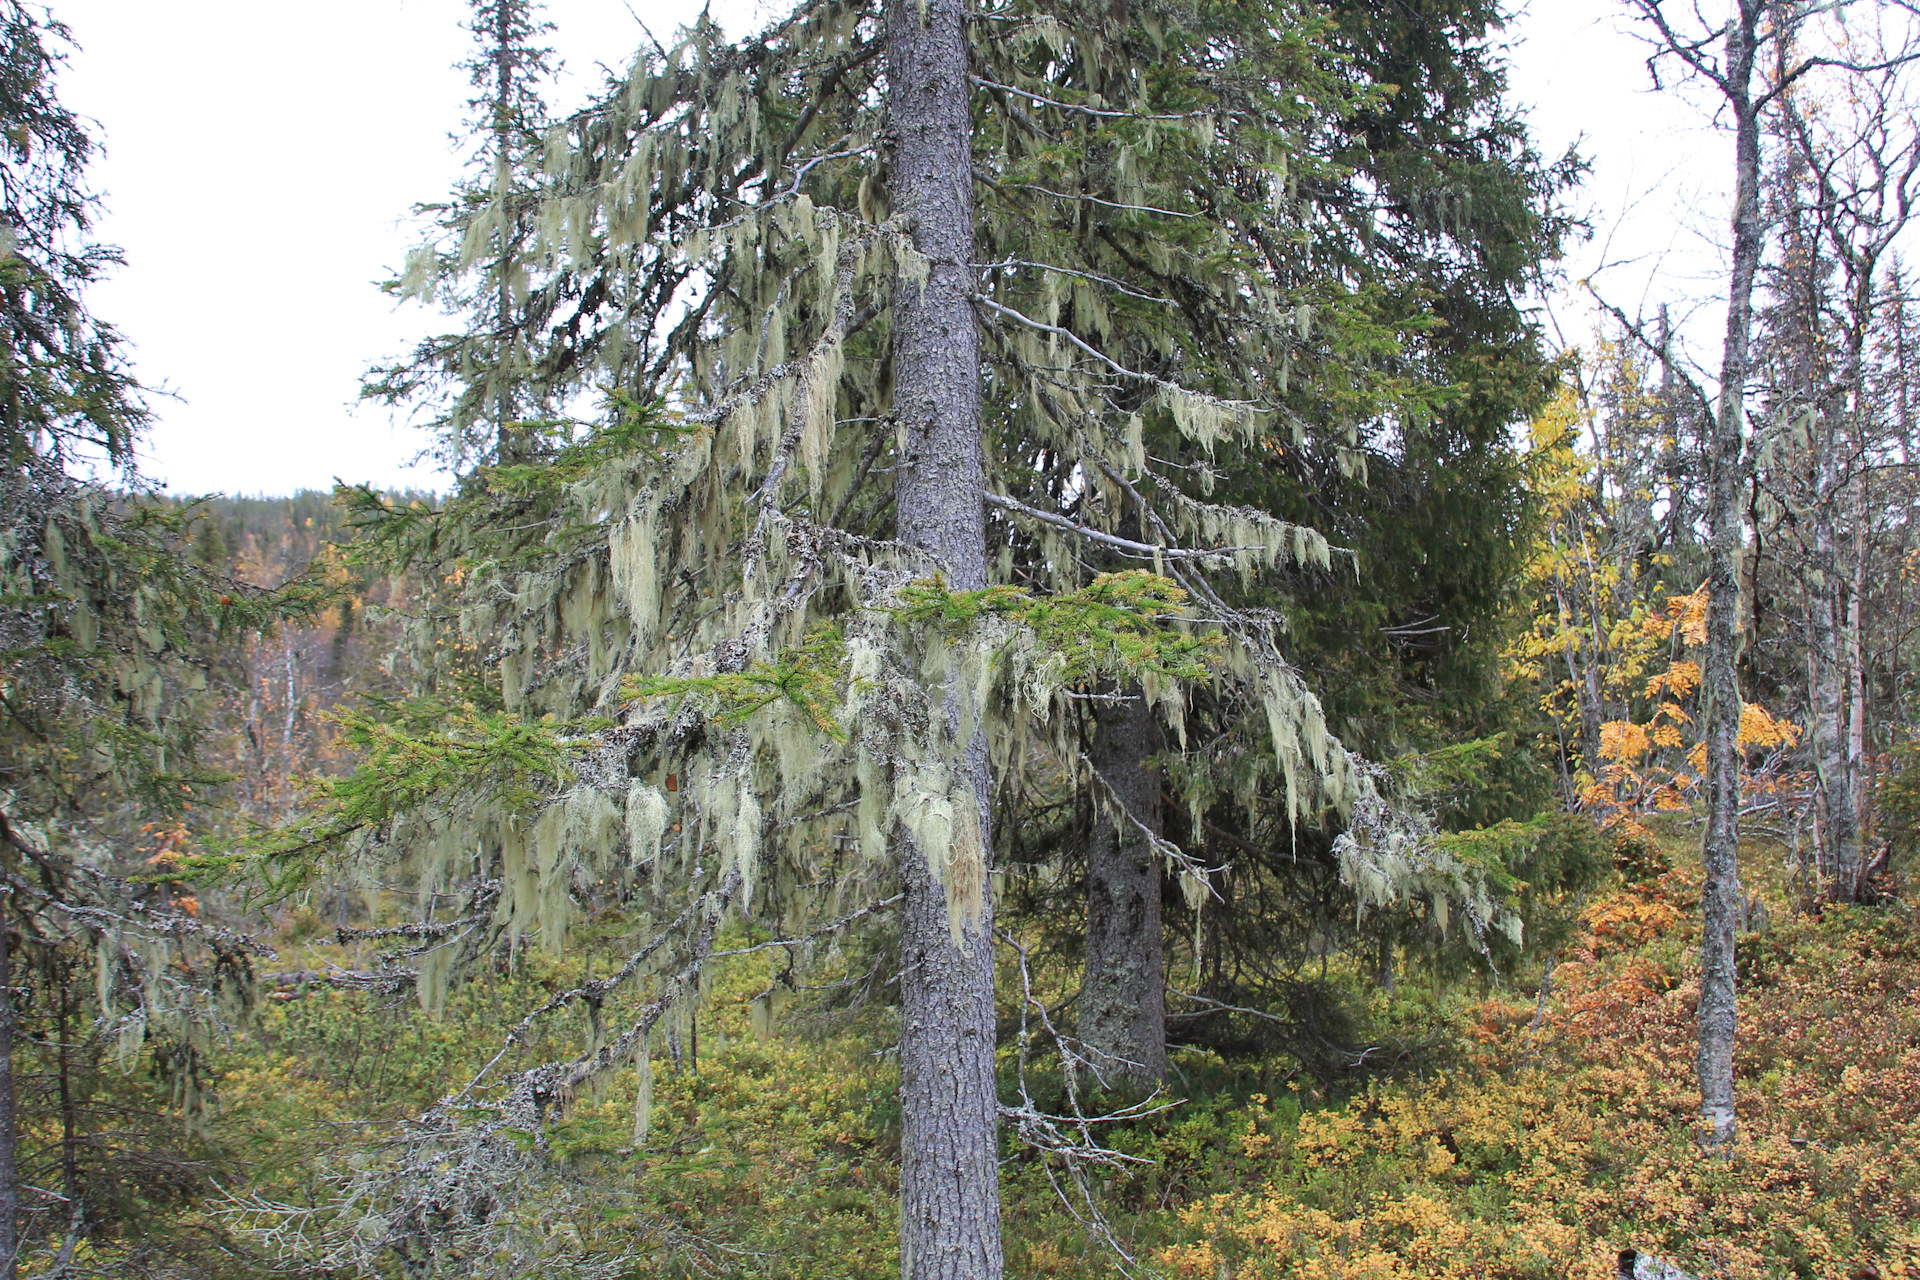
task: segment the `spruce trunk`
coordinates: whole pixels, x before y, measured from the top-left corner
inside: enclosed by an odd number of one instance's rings
[[[893,136],[892,193],[896,211],[910,219],[914,246],[930,263],[924,282],[903,275],[895,284],[892,304],[894,399],[899,445],[896,506],[900,541],[934,553],[955,590],[987,586],[979,338],[972,307],[974,222],[970,70],[963,0],[888,0],[888,102]],[[904,833],[896,832],[902,871],[901,1069],[902,1073],[901,1266],[904,1280],[998,1280],[1003,1270],[998,1179],[991,893],[983,892],[979,915],[950,928],[947,894],[925,856]],[[964,746],[961,764],[979,807],[983,860],[992,846],[988,826],[989,779],[984,739],[977,734]]]
[[[1159,1086],[1166,1073],[1163,948],[1159,859],[1146,832],[1125,818],[1117,825],[1105,813],[1096,813],[1090,842],[1085,974],[1079,1000],[1079,1033],[1099,1072],[1113,1083],[1145,1091]],[[1145,761],[1158,748],[1156,721],[1138,685],[1123,690],[1124,699],[1102,707],[1090,753],[1093,765],[1125,811],[1157,834],[1160,829],[1160,779]]]
[[[1722,87],[1730,102],[1736,137],[1736,187],[1732,226],[1732,264],[1718,403],[1709,444],[1709,598],[1703,683],[1706,757],[1703,915],[1697,1061],[1705,1144],[1712,1150],[1730,1147],[1736,1132],[1733,1056],[1736,1029],[1735,942],[1741,898],[1738,864],[1738,818],[1741,799],[1739,728],[1742,707],[1737,683],[1739,574],[1743,551],[1743,526],[1739,503],[1743,462],[1744,399],[1749,370],[1753,288],[1761,254],[1758,109],[1750,94],[1758,46],[1758,26],[1764,0],[1741,0],[1739,14],[1727,27],[1726,72]]]

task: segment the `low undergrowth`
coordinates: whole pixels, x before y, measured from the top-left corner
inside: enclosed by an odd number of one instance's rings
[[[1545,996],[1514,990],[1458,1005],[1459,1061],[1429,1078],[1377,1080],[1343,1103],[1321,1106],[1255,1094],[1231,1133],[1238,1185],[1173,1206],[1151,1258],[1173,1276],[1399,1280],[1403,1277],[1610,1277],[1623,1247],[1665,1256],[1697,1276],[1889,1277],[1920,1274],[1920,1160],[1910,1136],[1920,1130],[1920,929],[1903,906],[1833,910],[1815,919],[1774,911],[1775,926],[1741,938],[1740,1141],[1728,1160],[1703,1160],[1695,1144],[1693,1076],[1697,875],[1685,869],[1617,888],[1583,913],[1584,932],[1561,958]]]
[[[1770,927],[1741,938],[1740,1142],[1728,1160],[1703,1160],[1693,1143],[1696,872],[1671,842],[1675,870],[1634,865],[1589,903],[1543,990],[1539,973],[1461,986],[1409,973],[1391,998],[1350,973],[1347,987],[1379,1035],[1425,1046],[1384,1072],[1329,1084],[1282,1060],[1228,1062],[1199,1051],[1175,1053],[1174,1108],[1101,1130],[1104,1142],[1137,1162],[1095,1179],[1096,1199],[1139,1272],[1195,1280],[1608,1277],[1622,1247],[1665,1256],[1697,1276],[1920,1277],[1920,959],[1920,924],[1900,903],[1795,916],[1776,893]],[[554,1280],[576,1259],[639,1249],[635,1275],[856,1278],[896,1276],[898,1104],[888,1011],[879,1004],[833,1016],[799,1003],[766,1034],[768,967],[765,953],[730,962],[695,1022],[657,1046],[646,1132],[636,1141],[636,1073],[576,1101],[550,1134],[552,1157],[586,1193],[544,1213]],[[214,1085],[204,1192],[152,1229],[226,1240],[224,1271],[253,1276],[292,1260],[232,1207],[241,1196],[324,1209],[329,1176],[488,1060],[517,1013],[578,976],[576,965],[532,955],[504,973],[455,989],[437,1020],[365,994],[312,989],[268,998],[252,1032],[235,1042]],[[1114,1257],[1057,1194],[1042,1157],[1009,1141],[1003,1167],[1009,1273],[1025,1277],[1111,1276]],[[586,1029],[566,1024],[524,1046],[518,1066],[576,1050]],[[1059,1101],[1043,1063],[1029,1084],[1043,1107]],[[351,964],[353,957],[308,940],[309,953]],[[1003,1055],[1010,1101],[1015,1063]]]

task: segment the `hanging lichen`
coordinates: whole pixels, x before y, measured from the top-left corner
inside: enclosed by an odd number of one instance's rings
[[[728,890],[727,908],[794,927],[893,875],[892,849],[910,844],[942,885],[957,940],[991,891],[996,838],[976,799],[973,747],[1004,780],[1048,756],[1070,786],[1096,786],[1075,761],[1084,688],[1107,678],[1134,682],[1169,732],[1196,830],[1213,797],[1343,828],[1340,868],[1364,902],[1451,895],[1479,925],[1500,915],[1330,730],[1318,700],[1286,661],[1284,618],[1227,598],[1260,582],[1332,572],[1338,552],[1316,529],[1210,499],[1219,467],[1351,453],[1353,415],[1395,411],[1397,386],[1361,361],[1337,370],[1329,345],[1349,327],[1385,350],[1344,282],[1300,268],[1313,238],[1296,184],[1328,163],[1307,145],[1314,111],[1350,111],[1357,101],[1287,24],[1223,22],[1214,45],[1115,25],[1098,15],[1015,12],[977,29],[979,292],[993,586],[956,593],[936,560],[893,541],[890,490],[906,427],[894,419],[890,334],[896,296],[933,278],[886,189],[880,10],[871,4],[821,0],[737,47],[704,18],[669,49],[646,53],[588,109],[544,125],[452,210],[439,245],[410,259],[407,287],[421,296],[472,297],[478,282],[510,280],[513,305],[486,304],[493,334],[475,333],[448,427],[469,434],[492,413],[495,438],[447,505],[426,515],[363,508],[369,542],[432,561],[462,630],[460,655],[500,707],[452,707],[428,732],[359,727],[370,771],[322,789],[323,827],[270,853],[285,862],[349,837],[385,845],[423,877],[446,864],[402,812],[430,809],[437,834],[500,884],[491,929],[560,946],[585,896],[602,886],[656,906]],[[1187,740],[1196,689],[1232,714],[1235,732]],[[423,688],[449,662],[444,635],[418,631]],[[1163,851],[1189,893],[1206,893],[1205,872],[1170,843]],[[1164,78],[1136,77],[1148,41]]]

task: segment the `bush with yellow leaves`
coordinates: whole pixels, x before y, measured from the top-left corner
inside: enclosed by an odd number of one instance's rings
[[[1632,1247],[1671,1258],[1695,1276],[1920,1277],[1920,1157],[1909,1136],[1920,1129],[1920,925],[1904,907],[1834,909],[1740,940],[1742,1001],[1738,1070],[1741,1135],[1730,1159],[1706,1159],[1696,1145],[1693,1077],[1697,868],[1623,885],[1584,913],[1585,931],[1536,998],[1496,997],[1477,1008],[1466,1030],[1472,1047],[1457,1070],[1428,1079],[1376,1084],[1341,1107],[1300,1113],[1259,1100],[1245,1115],[1242,1148],[1260,1156],[1254,1184],[1190,1202],[1156,1260],[1172,1275],[1200,1280],[1396,1280],[1612,1278],[1618,1250]]]

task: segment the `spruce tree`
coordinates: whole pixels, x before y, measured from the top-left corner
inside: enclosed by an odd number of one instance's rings
[[[467,26],[476,46],[463,66],[477,95],[467,103],[474,150],[468,161],[473,180],[449,204],[423,205],[415,211],[459,232],[457,272],[448,261],[426,256],[417,259],[410,280],[389,287],[431,288],[432,301],[468,322],[461,332],[434,335],[402,359],[376,370],[362,391],[367,398],[428,409],[440,456],[455,470],[514,460],[517,436],[551,410],[535,398],[525,334],[536,331],[552,305],[527,273],[531,214],[539,196],[533,186],[542,131],[550,124],[542,90],[553,74],[552,51],[538,42],[551,27],[538,18],[539,6],[530,0],[484,0],[473,5]]]
[[[1287,616],[1288,655],[1322,694],[1330,721],[1346,742],[1381,760],[1507,733],[1486,791],[1526,785],[1511,715],[1495,692],[1505,621],[1530,515],[1525,473],[1510,438],[1513,425],[1537,412],[1555,379],[1523,299],[1566,230],[1553,199],[1578,170],[1571,160],[1545,164],[1504,102],[1504,72],[1493,44],[1500,6],[1467,0],[1411,12],[1335,3],[1317,7],[1354,107],[1304,121],[1297,145],[1316,162],[1296,192],[1313,239],[1295,256],[1270,263],[1275,286],[1298,291],[1319,277],[1345,281],[1376,340],[1346,367],[1295,380],[1285,389],[1287,411],[1322,428],[1284,449],[1244,453],[1219,466],[1212,496],[1314,527],[1351,554],[1328,566],[1294,565],[1220,588],[1229,598],[1268,606]],[[1354,913],[1331,857],[1338,822],[1298,822],[1266,797],[1250,808],[1219,792],[1198,828],[1175,811],[1169,833],[1217,867],[1215,893],[1173,915],[1199,914],[1212,951],[1197,994],[1235,1006],[1286,1003],[1273,974],[1301,957],[1284,938],[1289,921],[1316,916],[1321,937]],[[1160,900],[1147,828],[1100,825],[1088,839],[1087,977],[1080,1001],[1081,1033],[1095,1050],[1125,1060],[1148,1060],[1164,1051],[1158,961]],[[1159,777],[1138,763],[1157,751],[1150,722],[1113,734],[1125,707],[1104,716],[1090,749],[1102,776],[1158,812]],[[1245,1042],[1249,1022],[1175,998],[1184,1042]],[[1504,804],[1448,802],[1454,824],[1530,816],[1535,796],[1521,793]],[[1188,713],[1187,737],[1206,740],[1231,732],[1236,704],[1202,699]],[[1109,1006],[1123,1011],[1124,1040],[1087,1016]],[[1398,932],[1391,918],[1375,912],[1366,929]]]
[[[721,917],[730,911],[799,934],[829,932],[899,892],[903,1275],[999,1275],[993,967],[994,794],[1042,768],[1089,789],[1119,832],[1149,821],[1081,758],[1081,705],[1102,680],[1131,685],[1177,743],[1183,776],[1252,800],[1274,790],[1290,818],[1343,814],[1336,856],[1360,900],[1457,899],[1479,929],[1507,922],[1478,875],[1437,847],[1340,742],[1282,651],[1282,617],[1230,599],[1214,581],[1333,561],[1314,529],[1209,497],[1230,455],[1277,456],[1313,441],[1356,468],[1352,418],[1309,419],[1290,396],[1305,381],[1373,410],[1401,403],[1397,380],[1368,361],[1396,339],[1367,282],[1308,270],[1322,225],[1298,189],[1335,171],[1303,141],[1317,121],[1379,94],[1342,81],[1325,17],[1310,6],[871,3],[817,0],[742,43],[702,20],[525,151],[532,235],[514,249],[528,302],[513,322],[527,404],[604,406],[592,421],[542,420],[518,453],[471,469],[446,507],[398,509],[353,495],[371,549],[436,563],[464,639],[423,637],[447,655],[416,705],[353,726],[371,756],[360,774],[323,788],[321,810],[262,853],[292,883],[329,848],[397,849],[424,886],[467,885],[467,912],[420,928],[410,958],[429,1004],[452,964],[512,935],[562,945],[580,898],[606,884],[676,922],[609,977],[555,997],[539,1016],[580,1007],[593,1027],[587,1054],[499,1079],[465,1147],[356,1182],[355,1202],[397,1205],[354,1237],[366,1247],[445,1254],[430,1207],[507,1155],[499,1134],[532,1126],[586,1083],[646,1055],[656,1028],[692,1002]],[[450,206],[443,238],[414,256],[407,282],[423,294],[494,272],[492,232],[516,214],[489,174]],[[1179,741],[1192,689],[1248,708],[1261,730],[1218,744]],[[477,1081],[415,1127],[417,1141],[443,1154],[471,1114]],[[1151,847],[1196,893],[1208,893],[1206,867],[1157,835]],[[1055,1127],[1028,1107],[1017,1127],[1044,1147]],[[465,307],[471,343],[498,311],[481,300]],[[477,386],[493,369],[460,366],[456,387]],[[1104,1069],[1064,1044],[1070,1071]]]
[[[251,938],[200,919],[168,886],[181,878],[172,846],[142,834],[142,825],[179,829],[189,807],[212,799],[219,780],[195,762],[222,643],[311,608],[316,595],[302,584],[277,593],[232,580],[192,559],[193,509],[151,499],[132,464],[149,412],[118,333],[88,308],[87,290],[120,256],[92,235],[98,205],[84,183],[95,140],[55,93],[70,34],[43,12],[12,0],[0,4],[0,450],[0,643],[6,662],[0,686],[0,1275],[11,1277],[21,1260],[45,1253],[64,1268],[85,1238],[105,1265],[122,1256],[103,1237],[127,1239],[128,1168],[114,1168],[77,1103],[63,1106],[59,1193],[23,1187],[17,1169],[22,1110],[14,1082],[42,1056],[66,1099],[77,1059],[112,1060],[124,1070],[143,1061],[174,1085],[198,1124],[207,1052],[250,999],[252,958],[262,950]]]

